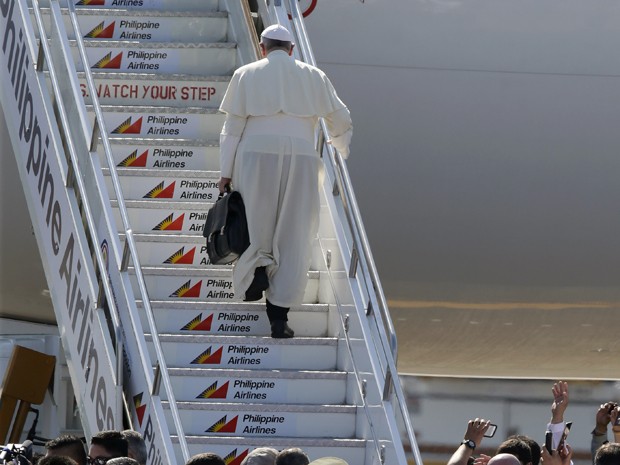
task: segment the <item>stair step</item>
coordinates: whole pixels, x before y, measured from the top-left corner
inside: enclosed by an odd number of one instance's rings
[[[188,43],[170,42],[146,42],[101,40],[85,39],[84,43],[87,59],[90,69],[111,72],[129,72],[146,73],[158,72],[174,74],[213,75],[232,75],[236,67],[236,44],[228,42]],[[79,52],[76,40],[69,40],[76,66],[78,71],[84,71],[84,67],[79,56]]]
[[[222,369],[182,368],[168,369],[176,401],[215,402],[228,402],[279,404],[314,404],[318,405],[331,404],[344,404],[346,397],[347,374],[343,372],[325,371],[290,371]],[[313,389],[307,389],[310,382]]]
[[[338,342],[337,338],[315,338],[295,337],[291,339],[274,339],[270,337],[243,336],[183,335],[163,333],[158,336],[169,367],[188,368],[200,367],[205,368],[256,369],[267,370],[335,370],[338,350],[337,346]],[[151,359],[155,360],[155,353],[150,343]],[[147,343],[152,341],[152,336],[146,333],[145,338]]]
[[[156,197],[152,200],[129,200],[125,201],[130,224],[135,233],[152,233],[165,235],[176,234],[186,234],[197,235],[201,237],[208,211],[213,203],[196,202],[160,201]],[[320,224],[319,235],[327,237],[333,237],[333,231],[330,227],[329,207],[322,205],[320,211]],[[111,200],[111,205],[115,213],[119,227],[121,223],[117,200]]]
[[[340,437],[345,438],[354,437],[355,431],[356,406],[344,405],[332,405],[248,404],[190,402],[177,402],[177,406],[185,434],[196,435],[204,434],[211,435],[233,435],[245,437],[302,437],[329,438]],[[170,412],[168,402],[161,402],[170,424],[174,424]]]
[[[194,299],[206,302],[226,302],[241,301],[241,298],[236,298],[232,287],[232,269],[222,267],[154,267],[142,266],[142,272],[151,299],[159,300],[176,299]],[[303,303],[316,303],[318,298],[319,284],[319,272],[308,272],[309,277],[303,299]],[[139,291],[135,275],[131,274],[131,280],[135,292]]]
[[[367,442],[361,439],[340,439],[273,437],[268,439],[251,437],[222,437],[186,436],[190,456],[209,450],[221,457],[225,457],[228,464],[239,465],[252,450],[258,447],[273,447],[280,450],[296,447],[301,447],[311,460],[329,456],[335,456],[343,459],[351,465],[365,463],[365,450]],[[178,437],[174,435],[171,438],[176,450],[179,463],[184,463],[178,444]]]
[[[225,42],[227,38],[228,16],[227,12],[211,11],[184,11],[138,10],[110,9],[82,7],[76,9],[78,26],[82,37],[103,40],[128,40],[162,42]],[[69,8],[62,8],[66,31],[69,39],[75,39],[76,35],[69,14]],[[49,8],[42,8],[43,19],[46,30],[50,31],[49,22]]]
[[[202,0],[198,1],[194,0],[73,0],[77,10],[82,7],[91,8],[97,8],[103,10],[108,9],[145,10],[151,10],[156,9],[164,11],[174,11],[178,10],[191,11],[217,11],[219,6],[219,0]],[[50,0],[40,0],[40,6],[50,6]],[[68,7],[68,0],[59,0],[60,7]]]
[[[178,170],[174,171],[161,169],[139,170],[128,168],[116,168],[125,200],[137,200],[157,198],[188,202],[207,202],[212,203],[217,200],[219,193],[218,183],[220,176],[219,171]],[[102,170],[108,182],[108,190],[111,198],[116,198],[108,168]]]
[[[124,73],[92,72],[100,105],[108,105],[155,106],[163,104],[173,107],[186,107],[188,106],[218,109],[230,80],[230,76],[207,76],[141,73]],[[86,104],[92,104],[92,100],[88,90],[84,72],[79,72],[78,76],[84,99]]]
[[[117,167],[127,167],[135,170],[156,168],[175,169],[182,170],[186,169],[210,171],[219,170],[219,140],[165,139],[109,137],[113,158]],[[100,143],[96,148],[103,166],[107,166],[103,145]]]
[[[115,106],[101,105],[107,133],[120,137],[150,137],[164,139],[182,138],[187,139],[215,139],[219,137],[224,121],[225,115],[217,110],[209,108],[189,107],[184,108],[151,106]],[[86,106],[90,119],[90,124],[94,123],[94,110],[91,104]]]
[[[252,336],[270,336],[270,326],[263,303],[246,303],[200,302],[169,300],[164,301],[152,301],[151,306],[158,332],[185,334],[251,335]],[[304,304],[290,309],[288,316],[290,324],[298,337],[327,337],[328,315],[328,304]],[[148,321],[143,306],[139,303],[140,314],[143,328],[148,328]]]
[[[198,234],[190,235],[135,233],[134,237],[142,266],[160,266],[164,265],[179,266],[206,266],[211,264],[207,252],[205,238]],[[311,270],[326,271],[325,259],[317,238],[314,239],[312,249]],[[335,258],[340,255],[336,253],[338,245],[332,241],[321,240],[323,244],[333,250],[332,257],[332,270],[343,270],[342,260]],[[125,233],[120,233],[121,241],[124,241]]]

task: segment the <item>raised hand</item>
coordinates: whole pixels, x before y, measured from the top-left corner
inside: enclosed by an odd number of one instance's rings
[[[468,424],[464,439],[469,439],[475,442],[476,446],[479,446],[485,433],[489,427],[490,421],[482,419],[477,418],[469,421]]]
[[[552,386],[552,392],[554,400],[551,406],[551,410],[552,416],[551,423],[562,423],[564,420],[564,413],[567,407],[569,402],[568,382],[559,381]]]
[[[607,427],[611,420],[611,413],[617,405],[615,402],[608,402],[601,405],[596,414],[596,424],[595,429],[596,433],[601,434],[605,434],[607,431]]]

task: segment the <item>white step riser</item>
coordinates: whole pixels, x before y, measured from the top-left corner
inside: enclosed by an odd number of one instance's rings
[[[345,403],[346,387],[346,379],[298,379],[266,378],[254,377],[245,379],[241,378],[226,378],[219,376],[205,376],[200,378],[183,376],[171,376],[174,394],[177,401],[231,402],[236,403],[293,404],[322,405],[336,405]],[[310,382],[313,389],[307,389]]]
[[[214,113],[214,110],[206,110],[199,112],[172,113],[172,111],[160,112],[151,107],[143,110],[131,111],[114,111],[107,107],[103,107],[104,120],[108,134],[125,137],[144,137],[168,139],[182,138],[193,139],[215,139],[219,137],[224,121],[224,114]],[[94,121],[94,113],[91,106],[88,106],[91,125]],[[120,107],[111,107],[116,109]]]
[[[199,75],[214,75],[223,76],[232,75],[236,65],[236,49],[231,47],[211,46],[190,46],[183,48],[173,48],[167,43],[151,43],[152,47],[139,46],[131,42],[121,42],[115,41],[109,45],[102,41],[85,40],[87,60],[92,71],[148,73],[161,73]],[[78,71],[85,71],[78,54],[78,49],[73,40],[71,48],[76,65]]]
[[[227,38],[227,27],[228,21],[225,15],[211,16],[193,16],[171,15],[167,16],[130,13],[116,10],[101,10],[81,8],[77,10],[78,26],[82,37],[87,39],[112,40],[138,40],[144,42],[183,42],[188,43],[211,42],[225,42]],[[76,37],[68,10],[64,10],[64,21],[69,40]],[[50,19],[47,11],[43,11],[43,19],[46,30],[50,30]]]
[[[121,144],[112,142],[111,146],[112,154],[117,166],[122,167],[129,167],[135,169],[148,169],[152,168],[161,169],[202,170],[219,170],[219,146],[165,145],[158,145],[154,144],[146,145]],[[107,166],[102,144],[98,144],[98,151],[103,166]]]
[[[253,450],[257,447],[272,447],[273,442],[267,441],[263,443],[259,443],[250,446],[222,444],[215,442],[210,442],[207,444],[188,444],[189,452],[190,456],[203,453],[207,450],[216,454],[222,457],[227,457],[226,465],[240,465],[244,458]],[[340,447],[336,444],[324,447],[307,445],[302,445],[303,450],[309,457],[311,461],[322,457],[335,456],[344,459],[349,465],[360,465],[365,463],[365,449],[363,446],[357,447]],[[300,446],[299,441],[292,440],[291,442],[283,443],[276,446],[277,449],[281,450]],[[177,459],[180,464],[184,462],[180,447],[176,447]]]
[[[213,342],[203,344],[187,342],[162,342],[162,346],[168,367],[195,368],[215,368],[276,370],[334,370],[336,366],[337,350],[336,345],[302,344],[300,339],[296,338],[296,344],[275,344],[273,339],[266,337],[264,343],[259,346],[239,343],[235,344],[229,344]],[[242,352],[243,348],[258,349],[261,353],[254,354]],[[151,359],[155,359],[155,354],[151,343],[148,343]]]
[[[216,302],[226,302],[243,301],[235,296],[232,287],[232,278],[228,276],[197,277],[185,276],[161,276],[145,275],[144,279],[151,299],[161,300],[165,299],[194,300]],[[319,295],[319,279],[309,279],[304,294],[303,303],[316,303]],[[132,275],[131,281],[137,296],[139,290],[135,276]]]
[[[95,85],[100,105],[127,105],[150,106],[163,105],[177,107],[200,107],[218,109],[228,85],[228,80],[217,81],[205,79],[197,80],[177,80],[161,78],[137,79],[126,73],[122,74],[123,78],[113,77],[115,73],[111,73],[103,79],[95,76]],[[88,91],[86,80],[81,72],[79,81],[86,104],[92,104],[92,100]]]
[[[218,10],[218,0],[202,0],[198,1],[194,0],[71,0],[78,10],[80,7],[110,9],[123,9],[141,11],[152,10],[175,11],[179,10],[184,11],[196,11],[205,12]],[[40,0],[39,5],[43,7],[49,7],[51,0]],[[60,7],[68,7],[68,0],[59,0]]]
[[[219,193],[218,182],[219,178],[172,177],[134,176],[122,175],[120,179],[123,196],[126,200],[138,200],[155,199],[162,200],[166,199],[186,202],[213,203],[218,197]],[[106,176],[110,197],[116,199],[110,176]]]
[[[270,325],[264,307],[260,310],[250,311],[237,310],[229,311],[209,310],[210,305],[205,303],[204,310],[163,310],[159,309],[154,311],[156,325],[159,332],[195,334],[210,334],[240,336],[246,335],[255,336],[268,336],[270,332]],[[322,312],[290,311],[288,317],[297,337],[325,337],[327,333],[327,314]],[[140,311],[143,328],[148,328],[148,323],[145,312]]]
[[[250,437],[274,438],[280,437],[329,438],[342,437],[353,437],[355,433],[355,414],[338,412],[266,412],[249,410],[243,411],[226,410],[225,404],[221,410],[211,411],[207,410],[201,411],[197,415],[195,410],[187,410],[183,409],[179,411],[185,434],[198,434]],[[166,414],[169,424],[173,425],[171,413],[166,409]]]
[[[135,233],[156,233],[160,232],[165,233],[190,234],[202,237],[202,233],[206,219],[208,209],[211,204],[207,204],[200,202],[194,202],[194,204],[184,208],[136,208],[129,205],[127,209],[130,222],[132,228]],[[329,221],[329,211],[325,208],[321,208],[319,234],[323,237],[333,237],[333,230]],[[121,225],[120,215],[115,204],[113,210],[114,210],[119,228]]]
[[[142,266],[160,266],[164,265],[179,266],[205,266],[210,265],[210,261],[207,252],[205,243],[206,239],[201,236],[196,235],[195,237],[190,237],[191,241],[186,240],[188,237],[179,238],[176,236],[169,236],[158,238],[162,240],[152,241],[143,241],[137,238],[137,248]],[[326,271],[325,260],[318,245],[318,241],[314,241],[312,251],[311,270]],[[335,258],[338,254],[336,249],[332,248],[332,270],[343,270],[340,258]]]

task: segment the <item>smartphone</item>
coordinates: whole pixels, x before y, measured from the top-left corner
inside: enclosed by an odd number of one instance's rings
[[[619,414],[615,422],[614,426],[620,426],[620,414]]]
[[[566,422],[564,430],[557,448],[558,451],[562,450],[564,447],[565,442],[570,431],[571,425],[572,427],[572,422]]]
[[[488,427],[487,431],[484,433],[484,437],[491,438],[494,436],[497,429],[497,425],[493,424],[489,424]]]
[[[550,431],[546,431],[545,436],[545,446],[546,450],[549,452],[550,455],[552,453],[552,449],[553,433]]]

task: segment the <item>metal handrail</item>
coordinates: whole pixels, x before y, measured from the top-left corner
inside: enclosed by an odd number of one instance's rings
[[[164,373],[163,380],[167,394],[174,423],[176,428],[183,457],[185,462],[189,457],[189,452],[175,400],[171,383],[167,373],[167,368],[158,336],[147,290],[141,268],[136,245],[130,225],[119,179],[114,162],[101,107],[92,75],[88,63],[88,59],[78,23],[74,2],[67,2],[72,25],[75,31],[80,58],[84,64],[84,71],[95,114],[94,127],[90,148],[91,152],[96,150],[98,135],[101,139],[107,161],[110,168],[110,174],[117,201],[125,235],[125,248],[120,273],[126,272],[128,263],[127,253],[134,265],[139,291],[152,335],[157,361]],[[148,363],[142,345],[138,344],[140,357],[149,387],[152,391],[154,382],[152,368]],[[114,324],[116,329],[121,328],[109,283],[103,277],[102,279],[110,307],[114,310]],[[45,37],[40,16],[38,0],[33,0],[36,20],[40,25],[41,37]],[[96,231],[90,210],[86,206],[87,219],[91,232]],[[75,177],[83,193],[85,190],[79,176]],[[46,41],[41,39],[41,43],[48,56]],[[95,246],[98,263],[101,255],[99,249]],[[56,95],[57,104],[62,107],[62,99]],[[130,312],[132,321],[135,321],[135,312]],[[104,259],[101,258],[100,269],[105,269],[102,265]],[[122,357],[122,352],[117,352],[117,357]],[[135,338],[144,336],[134,334]],[[72,146],[70,138],[67,143]],[[54,69],[50,66],[51,75]],[[76,99],[82,99],[77,94]],[[59,0],[52,0],[57,4]],[[83,202],[87,206],[89,202]]]
[[[133,264],[140,295],[147,318],[158,363],[163,373],[162,378],[168,399],[173,420],[177,433],[184,461],[189,460],[189,451],[173,391],[156,326],[136,246],[129,220],[120,182],[114,161],[101,107],[91,71],[87,65],[88,59],[79,26],[75,9],[73,2],[67,2],[69,7],[71,21],[76,34],[77,42],[81,60],[84,64],[84,70],[88,87],[95,113],[95,123],[98,127],[107,162],[110,169],[110,174],[117,201],[123,227],[125,231],[125,250],[129,251]],[[152,393],[154,378],[152,367],[148,366],[145,354],[141,353],[141,360]],[[93,137],[91,149],[96,147],[97,140]],[[142,338],[144,335],[135,335]],[[142,347],[138,345],[141,351]]]
[[[376,322],[378,327],[384,330],[384,337],[380,337],[382,345],[389,344],[389,349],[384,348],[388,365],[385,376],[383,397],[383,401],[388,401],[393,387],[404,422],[407,434],[415,461],[419,465],[423,464],[408,412],[406,400],[399,382],[394,381],[399,379],[396,364],[398,354],[396,333],[391,319],[386,301],[362,222],[361,216],[353,190],[351,180],[343,158],[330,144],[322,144],[327,148],[328,156],[323,158],[337,174],[337,179],[339,192],[343,198],[343,205],[351,231],[354,245],[354,259],[356,263],[350,270],[350,277],[354,277],[359,262],[369,301],[368,315],[372,315]],[[304,61],[312,65],[317,66],[307,34],[303,18],[297,0],[288,0],[289,9],[292,19],[298,49]],[[329,132],[325,123],[322,119],[319,125],[326,141],[330,141]]]

